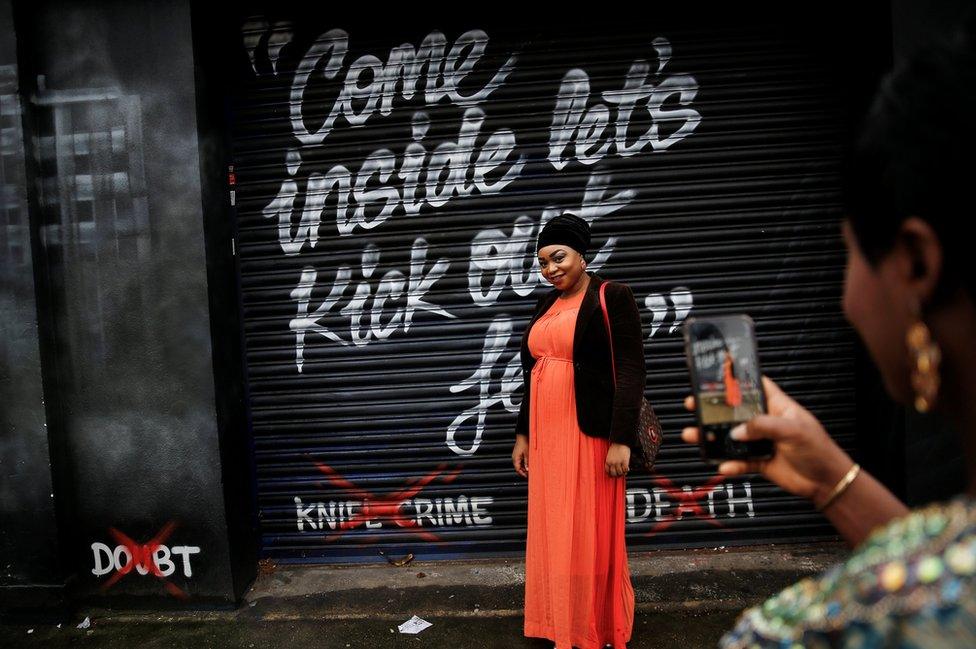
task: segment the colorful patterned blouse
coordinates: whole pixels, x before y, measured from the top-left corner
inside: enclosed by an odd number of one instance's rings
[[[820,576],[800,581],[757,607],[744,611],[735,628],[719,643],[725,649],[825,647],[862,648],[920,648],[976,647],[976,501],[960,497],[949,503],[925,507],[878,529],[860,545],[849,559]]]

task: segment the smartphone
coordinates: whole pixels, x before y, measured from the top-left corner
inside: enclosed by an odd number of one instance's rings
[[[745,315],[688,318],[683,327],[686,354],[696,406],[696,412],[700,434],[699,446],[704,461],[712,466],[731,459],[759,459],[772,457],[775,448],[770,440],[740,442],[730,439],[729,432],[737,425],[767,411],[766,399],[761,380],[762,375],[758,359],[753,320]]]

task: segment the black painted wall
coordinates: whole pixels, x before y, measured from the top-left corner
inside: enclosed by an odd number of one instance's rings
[[[56,522],[44,397],[40,367],[32,252],[28,217],[23,134],[17,72],[16,45],[10,2],[0,1],[0,315],[0,484],[0,610],[22,609],[56,603],[60,599],[63,581],[59,565]]]
[[[240,487],[248,472],[226,448],[247,448],[240,396],[224,389],[236,331],[222,312],[212,330],[205,223],[215,198],[203,195],[202,182],[215,183],[207,146],[201,146],[189,2],[112,2],[15,2],[21,81],[28,108],[25,123],[33,136],[28,173],[32,226],[38,245],[38,308],[42,325],[41,345],[54,467],[66,512],[64,557],[80,597],[116,602],[185,606],[231,603],[240,596],[253,573],[254,557],[247,536],[249,508]],[[210,274],[219,281],[226,259],[210,259]],[[212,306],[228,308],[219,295]]]
[[[259,541],[253,448],[245,375],[236,236],[236,223],[231,206],[230,149],[227,113],[230,96],[230,78],[217,52],[233,51],[231,23],[223,12],[214,12],[212,7],[195,3],[191,9],[192,34],[195,72],[201,183],[214,365],[214,377],[220,438],[220,449],[232,571],[235,593],[243,593],[255,576]]]

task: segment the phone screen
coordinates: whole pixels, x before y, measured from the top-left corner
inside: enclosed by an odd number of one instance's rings
[[[728,432],[736,425],[765,412],[766,408],[752,320],[744,315],[688,319],[685,325],[685,342],[702,439],[701,448],[706,460],[738,459],[750,457],[765,457],[771,455],[772,445],[768,442],[738,443],[728,438]]]

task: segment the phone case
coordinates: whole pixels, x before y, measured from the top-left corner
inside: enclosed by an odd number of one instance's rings
[[[683,330],[687,362],[696,402],[696,416],[701,433],[700,448],[703,458],[707,463],[716,464],[728,459],[749,459],[771,457],[773,450],[771,442],[736,442],[728,437],[729,432],[737,425],[767,411],[766,399],[761,380],[762,375],[756,343],[754,322],[746,315],[721,316],[689,318],[685,323]]]

